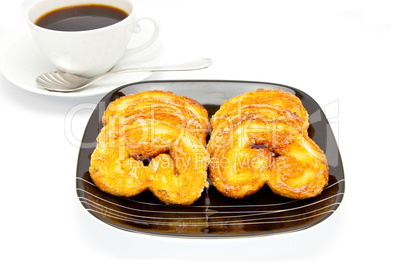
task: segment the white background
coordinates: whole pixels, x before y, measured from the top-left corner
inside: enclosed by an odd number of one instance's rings
[[[394,267],[401,265],[401,166],[401,86],[402,10],[395,1],[225,1],[221,0],[185,1],[134,0],[136,13],[158,19],[162,26],[161,40],[165,48],[165,63],[174,63],[202,57],[211,57],[215,64],[203,71],[152,74],[148,79],[225,79],[262,81],[280,83],[301,89],[314,98],[325,111],[333,128],[341,151],[346,177],[346,194],[340,207],[330,218],[312,228],[291,234],[248,239],[203,241],[161,238],[124,232],[105,225],[86,212],[78,201],[75,190],[75,176],[79,142],[92,109],[102,96],[70,99],[35,94],[15,86],[0,75],[1,152],[0,199],[1,212],[0,231],[1,256],[0,267],[40,266],[45,267],[120,267],[157,264],[166,266],[207,267],[230,265],[237,266],[266,265],[275,263],[275,267],[333,267],[370,264]],[[0,45],[1,51],[17,32],[26,31],[23,13],[30,0],[1,1],[0,18]],[[66,122],[65,117],[78,105],[89,108],[81,110]]]

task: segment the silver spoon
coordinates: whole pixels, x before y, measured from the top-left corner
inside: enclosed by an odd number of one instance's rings
[[[50,91],[63,92],[71,92],[79,90],[91,84],[100,79],[113,74],[131,72],[145,72],[168,71],[181,71],[196,70],[206,68],[212,64],[212,60],[208,58],[203,59],[194,61],[181,64],[159,66],[143,67],[128,69],[113,71],[105,73],[89,78],[83,77],[68,73],[59,71],[55,71],[44,73],[38,76],[36,80],[37,85],[41,87]]]

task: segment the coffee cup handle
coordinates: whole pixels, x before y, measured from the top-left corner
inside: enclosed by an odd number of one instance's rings
[[[138,24],[140,21],[147,20],[153,23],[154,27],[154,31],[151,37],[146,41],[142,44],[136,47],[132,48],[128,48],[125,52],[122,57],[123,58],[130,56],[143,50],[148,47],[155,42],[158,36],[159,36],[160,28],[158,23],[154,20],[150,18],[144,17],[145,18],[141,18],[136,21],[136,24],[133,35],[134,34],[141,32],[141,28]]]

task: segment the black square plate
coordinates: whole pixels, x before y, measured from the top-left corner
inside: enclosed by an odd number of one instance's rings
[[[78,159],[76,184],[78,197],[84,207],[91,215],[112,226],[128,231],[146,234],[181,237],[216,238],[227,238],[262,235],[269,235],[302,230],[313,226],[329,217],[338,207],[343,198],[345,185],[344,174],[341,158],[335,139],[328,121],[320,107],[309,95],[295,88],[277,84],[261,82],[205,80],[190,80],[176,81],[146,81],[122,86],[107,94],[98,104],[90,118],[83,137]],[[101,191],[93,184],[88,171],[90,163],[90,156],[96,145],[96,138],[102,126],[101,118],[108,104],[112,101],[122,96],[150,90],[162,90],[169,91],[195,99],[206,107],[211,115],[215,112],[224,101],[238,95],[258,88],[281,89],[294,94],[301,99],[310,116],[310,122],[309,135],[320,147],[326,154],[330,169],[329,184],[320,195],[314,198],[303,200],[292,200],[273,194],[267,185],[257,193],[239,200],[226,197],[219,193],[212,185],[204,191],[200,199],[190,206],[166,205],[162,203],[148,191],[131,198],[114,196]]]

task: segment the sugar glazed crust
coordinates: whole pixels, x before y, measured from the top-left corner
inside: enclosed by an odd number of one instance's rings
[[[119,196],[132,197],[148,189],[165,204],[191,205],[197,200],[208,185],[207,180],[208,173],[213,184],[223,195],[234,198],[240,198],[257,193],[266,183],[275,194],[294,199],[304,199],[319,195],[328,183],[329,169],[325,155],[319,147],[308,135],[308,114],[298,97],[282,90],[258,89],[235,97],[225,102],[209,121],[206,109],[195,100],[165,91],[147,91],[122,97],[110,103],[102,117],[103,126],[97,138],[97,145],[91,157],[89,172],[95,185],[105,192]],[[207,145],[208,133],[210,138]]]
[[[212,131],[211,138],[207,147],[211,157],[211,163],[209,167],[210,177],[215,187],[226,196],[236,198],[242,198],[258,191],[263,185],[267,184],[273,192],[282,196],[295,199],[303,199],[316,196],[321,193],[328,182],[328,167],[325,155],[317,145],[308,135],[308,114],[301,102],[295,95],[281,90],[258,89],[233,98],[224,103],[211,119]]]
[[[148,189],[165,204],[173,204],[190,205],[198,199],[207,185],[207,167],[209,163],[209,154],[205,147],[206,142],[205,138],[209,130],[208,114],[204,107],[194,100],[165,91],[148,91],[122,97],[109,104],[102,118],[104,126],[98,135],[96,148],[91,156],[90,175],[95,184],[102,190],[114,195],[132,197]]]

